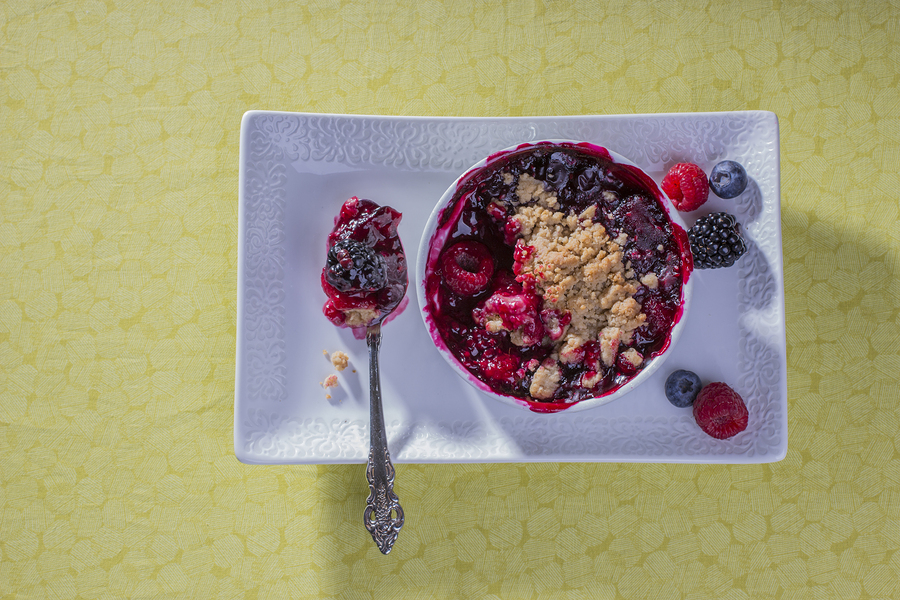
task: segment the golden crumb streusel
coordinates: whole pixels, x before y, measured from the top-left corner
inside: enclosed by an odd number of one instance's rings
[[[379,315],[378,310],[365,308],[354,308],[350,309],[345,309],[343,312],[345,319],[345,324],[350,327],[363,327],[368,325],[374,321]]]
[[[560,368],[558,363],[552,359],[548,359],[535,371],[529,392],[533,398],[544,400],[552,398],[559,384],[561,376]]]
[[[349,357],[342,351],[338,350],[331,354],[331,361],[333,366],[340,372],[347,368],[349,361]]]
[[[519,226],[519,239],[516,244],[525,249],[520,275],[533,275],[537,293],[543,297],[545,307],[569,314],[571,318],[562,335],[555,342],[555,356],[562,362],[573,362],[582,344],[591,340],[600,341],[602,361],[608,366],[614,363],[620,345],[631,341],[633,331],[647,320],[639,303],[632,298],[642,284],[655,288],[656,277],[649,274],[638,280],[623,258],[623,247],[627,240],[624,233],[612,240],[600,222],[595,221],[596,205],[592,205],[579,214],[567,214],[560,211],[557,197],[538,180],[523,173],[516,189],[519,205],[513,218]],[[547,386],[543,383],[537,389],[544,390]]]

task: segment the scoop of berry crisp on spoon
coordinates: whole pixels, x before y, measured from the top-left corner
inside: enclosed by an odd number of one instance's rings
[[[407,263],[397,230],[402,214],[389,207],[379,205],[369,200],[352,197],[344,203],[328,238],[328,253],[322,275],[322,287],[328,297],[322,311],[336,326],[353,328],[355,333],[365,331],[369,354],[370,408],[370,448],[366,473],[370,491],[364,514],[364,523],[380,551],[385,554],[390,552],[404,522],[404,514],[393,488],[395,473],[388,451],[381,397],[378,356],[381,340],[381,324],[398,308],[405,296],[408,284]]]

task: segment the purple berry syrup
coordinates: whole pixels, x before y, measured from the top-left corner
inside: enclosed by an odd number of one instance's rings
[[[616,163],[605,149],[589,144],[529,144],[489,157],[486,166],[474,169],[462,178],[450,203],[439,216],[426,267],[425,289],[433,336],[438,345],[444,345],[467,371],[494,392],[514,398],[536,412],[556,412],[570,407],[574,402],[610,394],[630,380],[670,344],[672,328],[682,315],[683,286],[692,270],[688,241],[684,230],[669,219],[656,184],[638,168]],[[528,393],[535,365],[545,361],[553,350],[552,342],[523,347],[511,343],[509,331],[490,332],[478,321],[478,306],[498,291],[520,303],[538,303],[532,310],[540,312],[542,300],[516,272],[524,257],[516,256],[516,232],[509,218],[515,213],[515,192],[519,176],[525,173],[543,182],[556,193],[561,212],[578,214],[592,204],[598,206],[594,220],[602,223],[611,239],[627,232],[624,256],[636,273],[636,279],[652,271],[659,278],[656,290],[642,285],[634,297],[648,318],[635,332],[629,347],[639,351],[645,360],[637,369],[619,359],[609,368],[601,363],[600,381],[590,390],[579,385],[594,360],[585,360],[572,364],[561,364],[561,382],[550,400],[538,401]],[[448,249],[462,241],[474,241],[486,246],[495,262],[491,284],[483,291],[471,296],[459,295],[445,282],[441,260]],[[599,357],[599,343],[591,340],[582,346],[587,359]],[[504,201],[505,213],[499,210],[495,199]],[[562,326],[569,315],[557,315]]]

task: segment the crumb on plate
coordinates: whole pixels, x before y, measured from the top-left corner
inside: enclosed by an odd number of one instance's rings
[[[331,361],[334,367],[340,372],[347,368],[349,360],[349,357],[342,351],[338,350],[331,354]]]

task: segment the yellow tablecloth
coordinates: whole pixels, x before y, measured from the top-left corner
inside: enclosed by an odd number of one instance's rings
[[[733,2],[391,1],[234,2],[36,1],[4,2],[0,9],[0,597],[5,598],[749,598],[897,598],[900,594],[900,389],[898,172],[900,156],[900,9],[888,2],[737,1]],[[392,554],[382,557],[359,523],[367,491],[362,466],[274,467],[240,465],[233,456],[232,433],[235,344],[239,121],[247,109],[374,114],[494,116],[766,109],[780,117],[789,387],[789,449],[784,462],[752,466],[589,464],[399,466],[397,490],[410,517]]]

